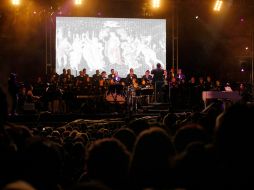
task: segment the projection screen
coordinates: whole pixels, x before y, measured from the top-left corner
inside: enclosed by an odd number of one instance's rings
[[[77,75],[81,69],[86,68],[88,74],[91,76],[95,74],[95,70],[106,71],[108,75],[111,69],[115,69],[121,77],[126,77],[130,68],[134,68],[134,72],[139,77],[143,76],[146,70],[151,70],[155,67],[157,63],[161,63],[162,67],[166,68],[166,19],[141,19],[119,18],[103,18],[81,17],[56,17],[56,72],[61,75],[63,68],[71,69],[73,75]]]

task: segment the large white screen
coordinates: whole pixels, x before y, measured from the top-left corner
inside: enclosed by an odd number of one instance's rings
[[[61,75],[63,68],[71,69],[73,74],[77,75],[78,71],[86,67],[87,74],[91,75],[95,74],[95,70],[106,71],[108,75],[113,67],[121,77],[125,77],[129,73],[129,69],[132,67],[139,78],[144,74],[146,70],[151,70],[157,63],[161,63],[164,69],[166,66],[166,19],[138,19],[116,18],[102,18],[80,17],[56,17],[56,72]]]

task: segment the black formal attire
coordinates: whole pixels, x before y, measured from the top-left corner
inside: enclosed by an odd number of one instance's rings
[[[137,79],[137,75],[135,74],[130,75],[132,74],[128,74],[126,78],[126,81],[127,85],[131,85],[133,80],[133,79]]]
[[[160,101],[158,102],[162,101],[163,97],[162,92],[163,94],[162,89],[164,82],[164,70],[160,68],[156,68],[158,69],[153,69],[151,72],[151,74],[155,75],[153,77],[153,81],[152,81],[156,88],[155,87],[156,91],[155,91],[157,98],[156,96],[156,101]]]
[[[10,96],[12,100],[11,114],[13,115],[16,114],[17,105],[18,101],[18,98],[19,86],[16,80],[16,76],[14,75],[15,74],[11,75],[9,80],[8,81],[8,89]]]

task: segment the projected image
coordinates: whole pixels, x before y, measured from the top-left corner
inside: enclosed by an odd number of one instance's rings
[[[112,68],[116,70],[121,77],[125,77],[129,72],[129,68],[133,68],[138,77],[144,75],[145,71],[154,69],[157,63],[161,63],[162,67],[166,68],[166,20],[162,19],[136,19],[114,18],[95,18],[73,17],[56,17],[56,72],[61,75],[63,68],[70,69],[75,76],[80,70],[85,68],[90,76],[95,74],[95,70],[106,71],[108,74]]]

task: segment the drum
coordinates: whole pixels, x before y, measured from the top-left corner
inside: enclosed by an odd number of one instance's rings
[[[114,85],[110,85],[108,88],[108,92],[106,93],[116,94],[120,95],[124,95],[124,86],[120,84],[112,84]]]
[[[112,103],[124,104],[126,100],[125,94],[124,91],[123,85],[119,84],[113,84],[115,85],[110,85],[107,92],[106,91],[106,96],[105,98],[107,102]]]
[[[105,100],[106,98],[106,101],[113,104],[115,103],[120,104],[124,104],[126,100],[125,96],[119,94],[113,93],[109,93],[108,95],[107,93]]]

